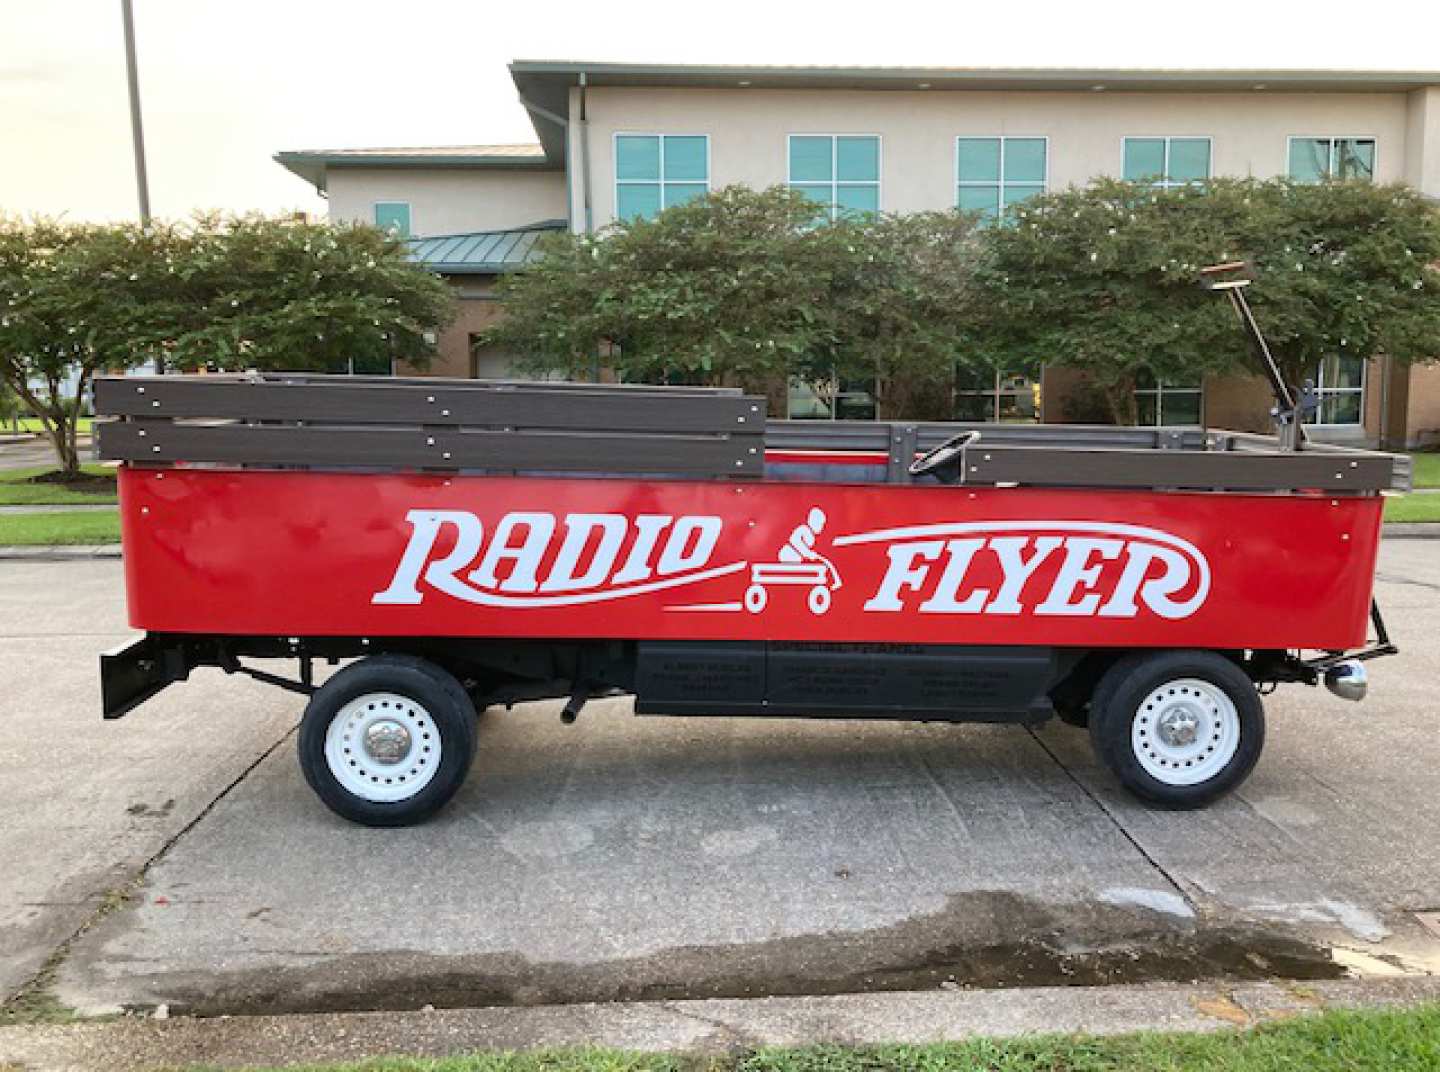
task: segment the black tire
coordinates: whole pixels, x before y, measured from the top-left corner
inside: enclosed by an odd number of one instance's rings
[[[1238,787],[1251,773],[1262,751],[1265,731],[1263,705],[1250,679],[1234,662],[1210,651],[1181,650],[1131,654],[1117,661],[1100,680],[1090,704],[1089,733],[1096,756],[1130,792],[1146,802],[1165,808],[1188,809],[1202,807]],[[1147,770],[1135,748],[1133,730],[1144,738],[1144,722],[1137,731],[1136,719],[1148,719],[1144,706],[1152,695],[1169,682],[1180,682],[1189,678],[1207,683],[1225,696],[1234,707],[1239,738],[1232,755],[1213,774],[1193,784],[1171,784]],[[1223,755],[1228,748],[1222,736],[1199,738],[1194,763],[1209,763],[1206,740]],[[1185,759],[1165,760],[1175,766],[1177,780],[1192,776],[1182,769],[1191,765]],[[1152,752],[1149,762],[1154,766],[1163,761]]]
[[[461,683],[443,669],[418,657],[391,654],[367,657],[337,672],[313,695],[302,718],[297,742],[300,766],[308,784],[332,811],[347,819],[368,826],[387,827],[411,825],[429,818],[455,794],[468,774],[476,748],[476,712]],[[332,723],[349,704],[368,694],[392,694],[413,701],[427,716],[439,738],[440,761],[421,790],[400,800],[371,800],[344,786],[331,768],[326,752],[326,742]],[[404,762],[396,770],[397,781],[405,781]]]

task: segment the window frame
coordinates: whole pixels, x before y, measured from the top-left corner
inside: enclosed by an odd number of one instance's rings
[[[1038,140],[1044,143],[1044,178],[1041,184],[1041,196],[1049,192],[1051,179],[1050,158],[1050,136],[1039,134],[1007,134],[975,133],[954,135],[952,146],[952,205],[955,210],[960,210],[960,190],[962,186],[980,187],[985,186],[997,186],[999,200],[996,222],[1003,219],[1006,207],[1004,196],[1006,186],[1035,186],[1034,181],[1008,182],[1004,178],[1005,152],[1005,141],[1010,140]],[[997,180],[961,180],[959,154],[961,140],[982,140],[994,139],[1000,143],[999,167]]]
[[[1146,184],[1158,189],[1169,189],[1193,185],[1197,182],[1208,182],[1214,178],[1214,147],[1215,139],[1213,135],[1186,134],[1132,134],[1120,136],[1120,164],[1119,175],[1122,181],[1142,182],[1140,179],[1130,180],[1125,177],[1125,165],[1126,143],[1131,140],[1162,140],[1164,144],[1164,180],[1154,181]],[[1202,180],[1173,180],[1169,178],[1171,146],[1172,140],[1206,141],[1209,147],[1207,176]]]
[[[1355,358],[1361,362],[1361,375],[1359,387],[1327,387],[1323,385],[1324,358],[1315,369],[1315,389],[1318,402],[1317,417],[1323,410],[1325,396],[1355,394],[1359,396],[1358,419],[1354,422],[1323,422],[1318,420],[1302,425],[1306,428],[1325,430],[1341,430],[1364,429],[1365,425],[1368,399],[1370,359]],[[1333,356],[1343,358],[1349,356],[1342,353]]]
[[[1032,398],[1036,387],[1043,387],[1044,365],[1035,370],[1033,375],[1019,371],[994,370],[991,386],[983,388],[962,388],[952,382],[952,416],[961,397],[986,399],[990,413],[985,422],[967,422],[955,416],[950,419],[964,423],[1022,424],[1027,423],[1044,424],[1042,417],[1043,398],[1034,405],[1034,417],[1027,421],[1002,421],[1001,416],[1001,400],[1008,396],[1020,394],[1019,390],[1009,389],[1002,386],[1004,380],[1013,376],[1019,376],[1029,381]]]
[[[1297,180],[1290,172],[1293,142],[1297,140],[1308,141],[1328,140],[1331,144],[1330,153],[1330,162],[1333,166],[1335,157],[1336,143],[1344,141],[1369,142],[1372,146],[1372,172],[1368,181],[1372,184],[1377,183],[1380,165],[1379,140],[1377,135],[1355,134],[1301,134],[1287,135],[1284,162],[1281,172],[1287,180],[1309,184],[1308,180]],[[1337,181],[1331,165],[1326,176],[1319,181]],[[1346,424],[1335,427],[1351,427]]]
[[[371,201],[371,224],[378,229],[382,229],[378,222],[378,210],[381,205],[390,206],[404,205],[406,210],[407,234],[397,236],[403,239],[418,237],[418,233],[415,224],[415,216],[413,203],[408,200],[396,198],[379,198]]]
[[[1138,411],[1136,427],[1183,427],[1179,425],[1167,425],[1164,421],[1164,398],[1167,393],[1173,395],[1181,394],[1198,396],[1198,427],[1206,428],[1206,401],[1205,376],[1201,376],[1194,386],[1184,386],[1177,384],[1168,384],[1159,377],[1152,374],[1153,386],[1144,387],[1136,386],[1131,391],[1137,402],[1142,395],[1154,397],[1156,422],[1152,425],[1142,425],[1138,423]]]
[[[611,141],[612,203],[612,219],[619,223],[633,217],[625,217],[620,214],[620,186],[625,185],[655,185],[659,187],[660,213],[668,207],[665,203],[665,163],[664,142],[666,138],[702,138],[705,146],[705,178],[704,183],[706,196],[712,191],[712,154],[711,137],[709,133],[690,132],[617,130],[612,132]],[[621,137],[646,137],[659,139],[659,171],[657,179],[620,179],[619,174],[618,141]],[[697,185],[697,180],[668,180],[669,185]]]
[[[829,220],[835,220],[839,209],[836,196],[840,187],[874,187],[876,191],[876,215],[884,212],[884,140],[882,134],[870,132],[847,132],[829,133],[817,131],[787,133],[785,146],[786,164],[786,188],[793,189],[799,186],[816,186],[825,184],[819,181],[796,180],[792,177],[793,157],[791,146],[794,138],[829,138],[831,142],[831,168],[832,178],[828,184],[831,188],[831,196],[829,206]],[[838,179],[838,142],[839,138],[873,138],[876,142],[876,179],[856,181]]]
[[[843,397],[867,396],[872,407],[879,413],[873,377],[862,380],[870,385],[867,390],[845,390],[843,385],[847,382],[834,375],[831,380],[837,385],[832,397],[828,417],[795,417],[793,411],[796,389],[796,385],[808,385],[816,396],[820,397],[819,392],[814,391],[815,381],[807,381],[802,376],[787,376],[786,419],[825,422],[873,422],[879,419],[877,415],[867,418],[839,417],[840,401]]]

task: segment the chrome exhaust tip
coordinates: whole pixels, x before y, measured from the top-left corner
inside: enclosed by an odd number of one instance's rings
[[[1346,660],[1327,669],[1324,676],[1324,682],[1327,689],[1340,698],[1352,701],[1360,701],[1366,696],[1368,685],[1368,674],[1363,664],[1357,660]]]

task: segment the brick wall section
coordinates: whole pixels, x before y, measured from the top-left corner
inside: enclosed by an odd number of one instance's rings
[[[501,303],[489,297],[493,281],[486,277],[455,277],[451,282],[457,293],[457,314],[455,320],[440,332],[437,342],[438,352],[426,369],[414,369],[402,363],[397,369],[399,375],[426,375],[442,377],[469,378],[472,373],[469,342],[470,336],[493,324],[504,313]]]
[[[1102,398],[1095,398],[1083,370],[1059,365],[1048,365],[1043,368],[1041,376],[1041,420],[1045,423],[1110,423],[1109,411]]]
[[[1440,363],[1414,364],[1409,371],[1409,395],[1406,419],[1407,446],[1440,446]]]
[[[1270,433],[1273,428],[1269,412],[1274,400],[1267,381],[1259,375],[1206,376],[1204,383],[1204,421],[1208,427],[1247,432]]]

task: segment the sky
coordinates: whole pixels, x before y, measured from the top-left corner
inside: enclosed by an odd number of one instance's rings
[[[1433,0],[1254,0],[1242,5],[1123,0],[940,0],[786,5],[769,0],[711,0],[707,3],[539,0],[133,0],[152,205],[156,216],[182,217],[202,209],[324,212],[324,203],[309,187],[270,159],[277,150],[534,141],[533,129],[518,102],[505,65],[513,58],[683,63],[965,66],[1300,68],[1440,70],[1440,4]],[[120,0],[0,0],[0,213],[114,221],[136,215],[137,205],[127,101]]]

